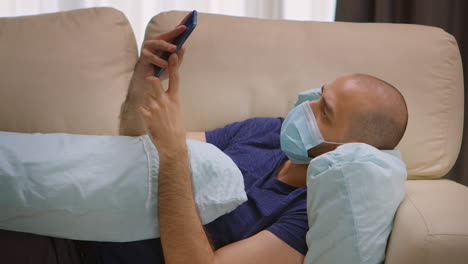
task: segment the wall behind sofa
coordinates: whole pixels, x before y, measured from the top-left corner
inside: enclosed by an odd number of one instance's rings
[[[70,10],[75,9],[102,6],[108,6],[113,7],[125,13],[134,31],[139,48],[143,39],[146,26],[150,19],[158,13],[171,10],[196,10],[201,12],[240,16],[277,19],[304,20],[327,21],[334,21],[336,0],[223,0],[140,0],[136,1],[130,0],[0,0],[0,17],[30,15]]]

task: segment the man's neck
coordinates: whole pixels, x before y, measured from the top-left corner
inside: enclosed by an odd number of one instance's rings
[[[297,187],[306,187],[306,183],[307,173],[308,164],[295,164],[290,161],[291,160],[286,160],[280,167],[275,177],[279,180],[290,185]]]

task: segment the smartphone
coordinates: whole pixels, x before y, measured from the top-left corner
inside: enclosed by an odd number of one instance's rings
[[[175,53],[177,53],[191,33],[195,28],[197,24],[197,11],[193,10],[191,14],[187,20],[184,25],[188,28],[171,42],[171,43],[177,46]],[[164,72],[165,68],[161,68],[158,66],[154,65],[154,68],[155,76],[159,78],[163,72]],[[172,53],[170,52],[164,52],[161,56],[161,58],[167,61]]]

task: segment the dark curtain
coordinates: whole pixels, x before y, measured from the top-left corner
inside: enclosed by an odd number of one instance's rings
[[[378,22],[419,24],[440,27],[455,37],[458,43],[461,53],[464,71],[465,102],[467,102],[468,88],[468,26],[468,0],[337,0],[336,11],[336,21],[359,22]],[[468,186],[468,115],[465,107],[464,129],[462,145],[460,154],[453,168],[445,177]]]

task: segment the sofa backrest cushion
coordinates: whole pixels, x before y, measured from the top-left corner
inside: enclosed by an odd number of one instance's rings
[[[319,87],[344,73],[366,73],[381,78],[397,87],[405,97],[409,110],[409,121],[406,133],[398,147],[407,166],[409,179],[442,177],[452,166],[457,158],[461,142],[463,122],[463,82],[460,53],[455,38],[438,28],[417,25],[373,23],[315,22],[271,20],[198,13],[198,25],[186,43],[187,49],[181,71],[181,90],[187,128],[192,131],[203,131],[223,126],[228,123],[254,117],[270,117],[285,116],[292,107],[300,91]],[[167,12],[155,16],[150,22],[146,31],[146,38],[174,28],[187,12]]]
[[[50,133],[101,134],[118,135],[118,117],[138,54],[134,34],[125,16],[121,12],[111,8],[90,8],[42,15],[5,18],[0,18],[0,131],[32,133]]]

